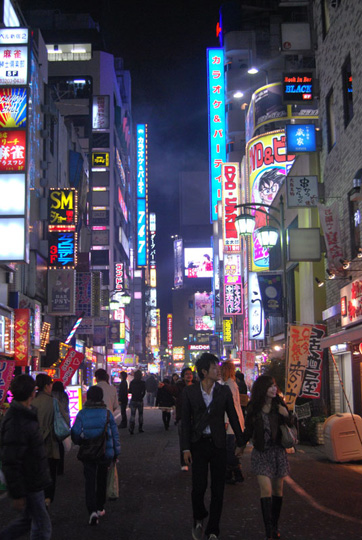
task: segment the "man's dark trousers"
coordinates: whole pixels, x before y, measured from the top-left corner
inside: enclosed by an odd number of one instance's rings
[[[192,496],[193,516],[194,520],[204,520],[208,515],[204,502],[204,498],[207,487],[208,473],[208,468],[210,465],[211,483],[211,492],[210,511],[208,523],[205,532],[206,536],[212,534],[219,535],[219,524],[222,510],[226,470],[226,448],[217,448],[212,441],[211,437],[203,436],[200,440],[191,444],[192,464]]]

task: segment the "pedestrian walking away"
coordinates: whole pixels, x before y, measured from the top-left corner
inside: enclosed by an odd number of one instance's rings
[[[76,444],[81,446],[84,441],[99,438],[104,434],[105,446],[102,451],[102,455],[95,459],[90,457],[82,458],[84,471],[85,483],[85,493],[86,505],[89,515],[89,524],[93,526],[98,525],[99,517],[105,516],[105,508],[107,484],[107,477],[108,471],[113,461],[116,461],[120,453],[120,442],[118,430],[113,415],[107,408],[103,400],[103,392],[99,385],[89,387],[87,394],[87,400],[82,410],[78,413],[71,431],[72,440]]]
[[[244,481],[241,466],[238,457],[235,456],[235,436],[226,413],[225,418],[227,449],[227,460],[226,483],[231,484],[239,483]],[[244,418],[240,403],[240,396],[238,387],[235,378],[235,364],[231,361],[224,361],[221,366],[221,375],[224,382],[231,390],[233,398],[233,402],[236,410],[241,428],[244,430]]]
[[[168,393],[165,386],[159,388],[157,392],[156,399],[156,404],[162,412],[162,418],[165,429],[166,430],[170,429],[169,428],[171,418],[171,414],[175,401],[173,397]],[[164,379],[163,382],[165,384],[170,384],[169,379]]]
[[[51,377],[44,373],[39,373],[36,377],[36,385],[38,388],[38,392],[33,402],[33,406],[37,408],[38,419],[45,446],[52,483],[45,488],[45,501],[47,506],[50,506],[54,499],[56,486],[57,472],[60,461],[59,441],[56,437],[54,429],[54,401],[57,399],[52,396],[53,381]],[[69,417],[59,401],[58,406],[61,413],[65,420],[69,423]]]
[[[121,414],[122,419],[119,428],[127,428],[127,422],[128,424],[127,416],[128,394],[128,386],[127,379],[128,375],[126,371],[121,371],[120,375],[121,381],[119,385],[118,394],[118,400],[120,404]]]
[[[146,380],[145,382],[146,386],[146,402],[147,406],[153,407],[155,403],[155,400],[158,387],[158,382],[154,375],[151,374]]]
[[[235,451],[237,456],[241,455],[242,433],[230,388],[217,382],[219,375],[218,358],[210,353],[203,353],[196,363],[197,372],[201,382],[185,388],[183,396],[182,409],[182,446],[186,464],[192,465],[192,496],[193,519],[192,536],[194,540],[199,540],[203,537],[204,529],[204,519],[208,517],[205,533],[208,540],[217,540],[219,535],[219,524],[222,510],[226,468],[226,445],[225,414],[226,412],[235,435],[238,446]],[[204,501],[208,477],[208,469],[210,469],[211,481],[211,497],[209,513],[206,509]]]
[[[36,539],[47,540],[51,538],[52,530],[50,518],[45,503],[44,489],[51,484],[47,458],[42,435],[37,417],[37,410],[31,404],[35,396],[35,381],[31,376],[23,374],[14,378],[10,387],[13,399],[2,423],[0,441],[2,467],[5,477],[9,496],[15,509],[21,512],[20,516],[1,531],[0,540],[11,540],[19,537],[31,531],[31,538]]]
[[[182,471],[187,472],[188,470],[188,465],[185,463],[181,440],[182,422],[182,399],[184,388],[193,384],[193,371],[189,368],[184,368],[181,373],[181,378],[174,384],[165,384],[165,388],[168,393],[175,398],[176,406],[175,416],[176,424],[178,428],[179,443],[180,449],[180,463]],[[159,386],[162,387],[164,383],[160,383]]]
[[[289,466],[286,452],[281,443],[281,431],[280,427],[283,423],[292,426],[293,420],[283,400],[278,394],[278,389],[274,379],[266,375],[261,375],[253,384],[250,401],[247,408],[244,434],[243,432],[244,446],[251,438],[254,446],[251,457],[252,472],[256,475],[260,490],[261,507],[267,540],[280,538],[278,527],[283,498],[283,482],[285,477],[289,475]]]
[[[95,377],[97,382],[97,386],[101,388],[103,392],[103,400],[107,407],[113,415],[118,426],[121,422],[121,414],[120,405],[118,401],[117,393],[117,389],[113,385],[109,384],[109,376],[105,369],[100,368],[95,371]]]
[[[146,392],[145,383],[142,379],[142,372],[138,369],[134,374],[134,378],[131,382],[129,388],[129,392],[131,395],[130,405],[131,413],[129,425],[129,431],[132,436],[135,428],[135,422],[136,412],[138,411],[139,432],[143,434],[143,399]]]

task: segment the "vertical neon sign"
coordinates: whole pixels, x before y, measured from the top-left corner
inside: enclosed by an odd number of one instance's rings
[[[137,266],[142,267],[147,265],[148,253],[148,226],[148,207],[147,203],[148,195],[148,166],[147,143],[147,125],[139,124],[137,126]]]
[[[211,221],[217,220],[217,202],[222,198],[221,173],[221,166],[226,160],[225,106],[224,54],[224,50],[220,48],[214,49],[207,49],[207,68],[208,90],[208,107],[209,129],[209,157],[210,191],[210,209]]]

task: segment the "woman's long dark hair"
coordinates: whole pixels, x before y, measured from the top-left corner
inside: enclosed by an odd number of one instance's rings
[[[260,412],[265,403],[266,395],[269,388],[274,384],[276,384],[274,378],[268,375],[262,375],[257,378],[252,387],[251,394],[251,399],[248,408],[254,414]]]

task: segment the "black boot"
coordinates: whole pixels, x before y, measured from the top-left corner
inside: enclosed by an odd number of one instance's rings
[[[264,497],[260,499],[263,518],[264,524],[265,526],[266,540],[270,540],[272,537],[272,501],[271,497]]]
[[[283,499],[283,497],[273,495],[272,498],[272,538],[274,539],[278,539],[280,538],[280,534],[278,528],[278,523],[280,515]]]

